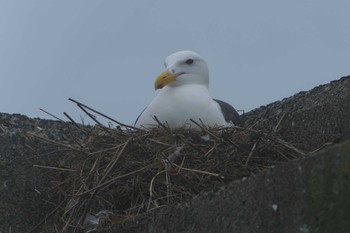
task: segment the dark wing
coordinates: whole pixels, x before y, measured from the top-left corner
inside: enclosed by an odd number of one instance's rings
[[[223,101],[215,99],[212,100],[216,101],[219,105],[226,121],[227,122],[231,122],[235,125],[238,126],[242,126],[243,124],[239,114],[238,113],[234,108],[234,107],[227,103]]]

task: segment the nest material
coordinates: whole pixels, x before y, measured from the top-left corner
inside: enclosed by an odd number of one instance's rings
[[[88,132],[88,136],[83,144],[74,146],[64,146],[71,151],[61,159],[58,169],[53,169],[49,171],[56,174],[57,180],[53,180],[54,187],[50,189],[51,196],[61,196],[61,202],[51,214],[54,220],[58,225],[62,225],[62,231],[83,226],[93,218],[99,224],[109,224],[144,213],[150,210],[188,199],[201,192],[214,190],[226,183],[271,168],[278,164],[303,156],[303,153],[274,135],[250,129],[237,127],[222,129],[205,129],[197,131],[183,129],[173,130],[161,128],[148,131],[138,130],[123,130],[97,127]]]

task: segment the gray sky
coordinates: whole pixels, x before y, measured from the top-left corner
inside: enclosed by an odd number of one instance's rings
[[[83,114],[75,105],[66,99],[70,97],[82,102],[122,122],[132,124],[142,109],[157,95],[152,86],[154,79],[162,71],[165,57],[178,50],[192,50],[198,52],[208,63],[210,71],[210,89],[212,96],[230,103],[235,107],[247,111],[313,87],[350,74],[350,1],[346,0],[328,1],[324,0],[266,1],[238,1],[228,0],[224,1],[154,0],[145,1],[83,0],[15,0],[0,0],[0,112],[19,113],[32,117],[51,118],[38,110],[42,108],[62,118],[62,112],[66,111],[77,120]]]

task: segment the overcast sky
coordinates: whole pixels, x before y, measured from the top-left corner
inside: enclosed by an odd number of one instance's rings
[[[72,103],[66,100],[70,97],[82,102],[118,120],[128,124],[132,124],[140,112],[156,95],[153,86],[155,77],[164,70],[164,58],[177,50],[193,50],[200,54],[208,63],[210,72],[210,89],[212,96],[230,103],[236,108],[248,111],[339,78],[350,74],[350,0],[327,1],[323,0],[265,1],[239,1],[229,0],[225,1],[153,0],[146,1],[84,0],[0,0],[0,112],[19,113],[32,117],[51,118],[38,110],[42,108],[64,119],[62,112],[66,111],[75,119],[84,114]]]

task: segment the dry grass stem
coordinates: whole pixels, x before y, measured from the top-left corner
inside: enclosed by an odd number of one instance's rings
[[[40,168],[49,169],[61,171],[76,172],[76,170],[69,169],[65,168],[56,167],[46,166],[37,165],[33,165],[33,167]]]

